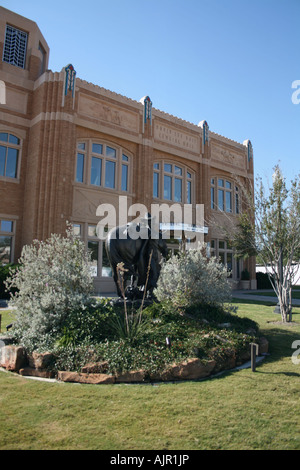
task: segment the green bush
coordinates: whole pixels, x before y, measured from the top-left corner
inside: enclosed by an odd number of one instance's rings
[[[16,307],[15,314],[16,319],[12,331],[15,341],[25,346],[30,351],[40,348],[48,348],[61,336],[62,330],[68,328],[72,329],[72,321],[84,323],[87,308],[91,303],[91,296],[93,288],[93,280],[91,275],[89,258],[83,242],[73,235],[70,227],[64,237],[54,234],[46,241],[35,240],[31,246],[25,246],[22,251],[19,266],[11,277],[7,279],[6,284],[8,289],[16,288],[16,293],[11,297],[10,305]]]
[[[175,306],[185,306],[194,304],[200,302],[215,306],[222,305],[230,300],[231,296],[231,288],[228,282],[228,274],[227,270],[221,262],[215,257],[206,258],[206,245],[204,244],[195,249],[182,250],[175,256],[173,256],[163,264],[158,281],[157,286],[154,293],[159,301],[169,300]]]
[[[272,286],[269,277],[267,273],[259,272],[257,272],[256,275],[257,285],[257,289],[272,289]]]

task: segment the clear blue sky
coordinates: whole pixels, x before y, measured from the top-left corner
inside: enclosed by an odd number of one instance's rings
[[[2,0],[0,5],[37,22],[50,48],[49,68],[53,71],[59,71],[70,62],[74,65],[78,77],[138,101],[145,95],[150,95],[154,107],[195,124],[204,119],[208,121],[211,130],[241,143],[248,138],[253,142],[255,174],[271,180],[273,166],[279,162],[288,181],[300,172],[300,105],[292,104],[292,83],[300,78],[300,0],[57,0]]]

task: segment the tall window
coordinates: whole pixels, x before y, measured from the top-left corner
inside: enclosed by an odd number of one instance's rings
[[[226,266],[229,273],[229,277],[231,278],[234,276],[236,277],[238,273],[234,271],[234,264],[233,251],[232,247],[229,243],[228,241],[216,239],[211,240],[211,252],[212,256],[215,256],[219,258],[221,263],[225,266]]]
[[[211,178],[211,208],[229,213],[239,213],[239,189],[230,181],[224,178]]]
[[[15,223],[11,220],[0,219],[0,265],[10,264],[13,260],[13,251],[14,227]]]
[[[18,165],[20,146],[20,139],[12,134],[6,133],[0,133],[0,176],[10,178],[17,178],[18,174]]]
[[[121,149],[101,143],[90,141],[83,142],[79,142],[77,146],[76,174],[75,178],[77,182],[87,184],[96,187],[100,187],[122,191],[129,191],[129,172],[130,158]]]
[[[26,53],[28,34],[12,26],[6,25],[6,31],[5,40],[3,52],[3,61],[18,67],[25,68]]]
[[[158,163],[154,163],[153,170],[153,197],[163,199],[167,201],[172,201],[178,203],[192,203],[192,189],[193,191],[192,182],[193,180],[192,173],[185,168],[174,163],[162,162]]]
[[[106,277],[104,278],[112,277],[112,272],[110,264],[107,255],[105,247],[105,242],[97,237],[96,229],[96,225],[87,223],[73,223],[73,229],[74,235],[79,237],[84,241],[89,252],[91,256],[91,272],[93,277]]]
[[[122,154],[122,167],[121,186],[121,190],[124,191],[128,191],[128,185],[129,167],[129,157],[124,154]]]

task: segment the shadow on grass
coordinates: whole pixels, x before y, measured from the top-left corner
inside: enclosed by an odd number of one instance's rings
[[[300,373],[286,372],[268,372],[262,371],[258,369],[259,370],[255,371],[261,374],[268,375],[283,375],[289,377],[300,377]]]
[[[275,307],[275,306],[274,302],[270,301],[269,303],[269,301],[252,299],[248,299],[234,298],[233,296],[232,300],[232,304],[240,304],[238,303],[247,304],[254,304],[259,306],[260,305],[271,306]]]

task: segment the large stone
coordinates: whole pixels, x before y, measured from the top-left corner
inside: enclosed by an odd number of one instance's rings
[[[166,370],[159,374],[153,374],[151,377],[152,380],[160,380],[164,381],[177,380],[190,380],[204,378],[210,375],[214,369],[216,365],[216,360],[210,360],[205,363],[201,362],[199,358],[193,358],[182,362],[178,364],[174,364]]]
[[[119,383],[126,383],[143,382],[145,378],[145,372],[144,370],[140,370],[138,371],[130,371],[120,374],[116,375],[116,382]]]
[[[65,371],[58,371],[58,379],[64,382],[74,382],[84,384],[111,384],[115,383],[115,377],[110,375],[104,374],[91,374],[79,372]]]
[[[30,367],[26,367],[19,370],[19,374],[23,376],[27,376],[43,378],[53,378],[55,375],[56,374],[52,371],[45,370],[41,370],[34,368]]]
[[[205,362],[207,363],[203,363],[197,358],[193,358],[182,362],[177,365],[172,366],[170,371],[172,376],[177,379],[197,379],[206,377],[210,375],[216,364],[216,361],[212,360]]]
[[[10,336],[4,335],[0,335],[0,347],[4,346],[5,345],[9,345],[13,343],[13,338]]]
[[[27,357],[25,349],[21,346],[7,345],[9,346],[3,346],[0,350],[0,366],[10,371],[18,371],[27,365]]]
[[[33,352],[32,354],[28,356],[29,367],[40,370],[42,369],[46,369],[50,366],[53,361],[54,356],[51,352],[41,353]]]

